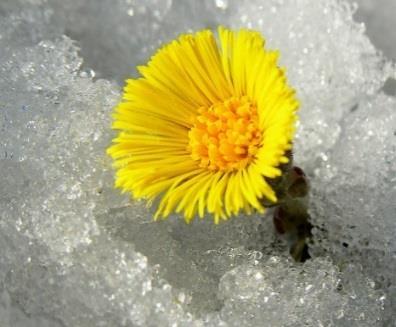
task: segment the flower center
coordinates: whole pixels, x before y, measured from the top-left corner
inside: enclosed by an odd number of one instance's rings
[[[242,169],[248,165],[254,158],[260,146],[261,140],[261,132],[259,128],[257,109],[255,105],[244,96],[240,98],[233,97],[221,103],[217,103],[208,108],[202,107],[198,110],[199,114],[194,123],[194,125],[189,132],[189,147],[194,160],[200,161],[200,166],[210,170],[221,171],[229,171]]]

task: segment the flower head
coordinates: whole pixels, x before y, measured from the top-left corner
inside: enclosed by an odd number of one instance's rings
[[[277,201],[276,194],[267,181],[283,174],[279,166],[289,160],[286,153],[291,147],[298,104],[294,90],[287,85],[284,71],[277,66],[278,52],[265,50],[263,37],[257,32],[247,30],[233,31],[220,27],[218,31],[219,42],[210,30],[184,35],[161,48],[151,59],[147,65],[138,67],[141,78],[127,80],[122,102],[115,108],[113,128],[120,131],[107,152],[112,156],[116,170],[116,187],[132,193],[135,198],[147,198],[150,203],[158,196],[162,196],[155,217],[167,217],[172,211],[183,212],[186,221],[192,220],[197,213],[202,218],[206,212],[213,214],[216,223],[240,212],[265,211],[261,199],[265,198],[273,202]]]

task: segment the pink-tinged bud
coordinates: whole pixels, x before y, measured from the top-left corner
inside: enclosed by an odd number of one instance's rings
[[[287,193],[293,198],[299,198],[304,197],[308,194],[309,188],[308,182],[306,176],[304,172],[301,168],[295,166],[291,169],[289,174],[290,176],[290,185],[289,185]]]

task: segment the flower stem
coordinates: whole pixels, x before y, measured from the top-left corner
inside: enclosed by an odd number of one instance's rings
[[[289,244],[291,256],[298,262],[303,262],[310,258],[308,251],[307,241],[312,236],[311,232],[312,226],[309,221],[308,204],[308,200],[309,186],[307,177],[301,168],[293,166],[287,170],[282,179],[277,184],[277,190],[278,202],[273,217],[273,221],[276,231],[285,237]]]

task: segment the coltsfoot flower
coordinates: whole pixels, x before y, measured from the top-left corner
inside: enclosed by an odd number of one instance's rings
[[[164,46],[153,56],[147,65],[138,67],[141,78],[127,80],[122,102],[115,108],[113,128],[120,132],[107,152],[113,158],[116,171],[116,186],[126,192],[131,192],[135,198],[146,198],[151,204],[157,197],[161,198],[154,218],[166,217],[173,212],[183,212],[186,222],[190,221],[197,215],[203,217],[206,212],[212,214],[216,223],[242,211],[249,213],[255,211],[264,212],[263,199],[276,204],[278,198],[268,181],[282,175],[281,165],[290,161],[286,153],[291,149],[298,104],[294,90],[287,84],[284,72],[277,64],[279,52],[264,49],[264,39],[258,32],[247,30],[232,31],[220,26],[218,30],[218,41],[210,29],[184,35]]]

